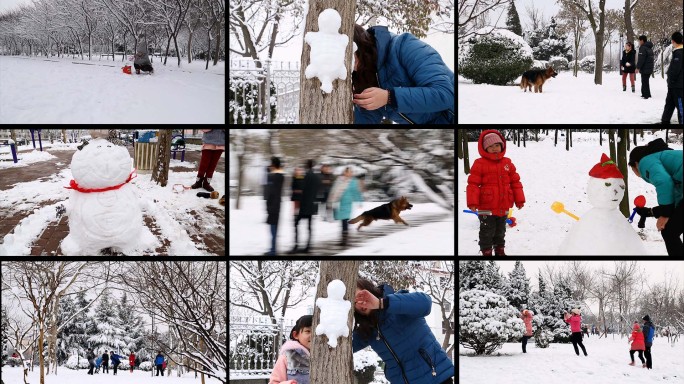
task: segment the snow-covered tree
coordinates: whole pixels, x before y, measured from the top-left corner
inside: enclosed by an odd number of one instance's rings
[[[506,287],[506,291],[504,294],[512,306],[519,310],[523,310],[523,304],[527,304],[528,302],[530,291],[529,280],[526,276],[526,272],[520,260],[517,260],[514,269],[509,274],[508,283]]]
[[[109,295],[105,294],[102,297],[98,305],[95,309],[94,316],[95,327],[98,333],[89,337],[89,341],[91,346],[97,353],[101,354],[105,351],[119,351],[127,345],[124,340],[123,329],[116,308],[110,300]]]
[[[134,303],[128,300],[126,292],[117,305],[118,322],[121,328],[124,345],[122,352],[127,354],[133,351],[138,352],[143,343],[143,321],[141,317],[136,314]]]
[[[473,349],[477,355],[490,354],[510,339],[522,337],[525,328],[524,323],[518,316],[518,311],[509,304],[504,296],[481,290],[468,290],[459,293],[459,342],[464,348]]]
[[[502,279],[498,272],[498,266],[492,261],[469,260],[460,262],[459,275],[459,291],[472,290],[484,290],[499,294],[502,290]]]

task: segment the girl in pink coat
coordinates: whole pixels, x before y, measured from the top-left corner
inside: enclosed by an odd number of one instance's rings
[[[290,339],[284,343],[280,350],[278,359],[271,374],[269,384],[309,384],[310,352],[312,319],[312,315],[306,315],[299,318],[296,323],[290,334]]]
[[[565,311],[564,317],[564,321],[570,324],[571,330],[571,335],[570,339],[573,345],[575,352],[579,357],[579,352],[578,345],[580,346],[585,356],[588,356],[585,347],[582,342],[582,336],[581,323],[582,319],[581,317],[579,308],[575,308],[571,310],[571,314],[566,312]]]
[[[522,312],[520,317],[523,319],[525,326],[525,332],[522,339],[522,349],[523,353],[526,353],[526,347],[528,339],[533,336],[532,321],[534,313],[531,310],[525,309]]]
[[[643,357],[643,353],[645,349],[645,342],[644,335],[638,323],[639,322],[634,322],[632,334],[628,341],[632,343],[630,350],[631,363],[628,365],[634,366],[635,364],[634,353],[637,351],[643,367],[647,366]]]

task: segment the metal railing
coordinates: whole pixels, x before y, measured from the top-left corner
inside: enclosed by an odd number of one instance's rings
[[[255,378],[268,378],[272,372],[278,357],[279,349],[288,337],[290,332],[296,321],[281,319],[274,319],[267,316],[229,316],[229,365],[230,377]]]
[[[263,61],[248,59],[230,59],[229,64],[229,118],[231,122],[242,124],[298,123],[300,67],[299,62]],[[271,113],[275,108],[275,118]]]

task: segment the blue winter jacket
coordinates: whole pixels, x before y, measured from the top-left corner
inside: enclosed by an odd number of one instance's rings
[[[162,365],[164,361],[164,357],[160,354],[156,356],[155,361],[155,365]]]
[[[681,150],[665,150],[643,157],[639,163],[638,167],[642,178],[649,183],[654,185],[656,188],[658,204],[662,206],[674,204],[675,206],[683,199],[683,191],[682,187],[683,175],[683,158],[684,152]]]
[[[113,364],[119,364],[121,359],[123,358],[123,357],[117,354],[113,353],[110,356],[111,360]]]
[[[385,310],[380,311],[379,326],[379,333],[376,328],[368,340],[364,340],[355,330],[353,334],[353,352],[359,351],[369,345],[382,359],[385,363],[385,375],[391,384],[440,384],[455,374],[453,364],[439,344],[427,324],[425,318],[430,313],[432,303],[430,297],[421,292],[408,293],[405,289],[395,293],[389,285],[383,285],[384,292],[383,297],[388,297],[389,305]],[[399,361],[403,369],[403,376]]]
[[[367,30],[375,37],[377,52],[377,75],[380,88],[392,91],[393,100],[391,104],[372,111],[354,106],[354,124],[378,124],[384,116],[400,124],[455,124],[455,84],[454,73],[446,65],[437,51],[411,34],[405,33],[399,35],[391,34],[385,26],[376,26]]]
[[[655,328],[652,322],[649,321],[644,323],[643,330],[644,335],[645,339],[645,343],[650,344],[652,344],[655,331]]]

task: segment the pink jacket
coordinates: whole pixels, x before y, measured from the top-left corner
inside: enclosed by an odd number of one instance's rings
[[[524,336],[531,336],[533,335],[532,322],[533,317],[532,313],[528,310],[524,310],[521,316],[524,322],[526,329]]]
[[[581,323],[582,319],[580,315],[577,315],[565,314],[564,317],[565,322],[570,324],[571,330],[571,332],[581,332]]]
[[[280,350],[278,359],[271,374],[269,384],[296,384],[297,380],[288,380],[287,373],[288,362],[287,361],[286,352],[296,350],[303,351],[307,357],[311,357],[309,351],[296,340],[287,340],[283,345]]]

